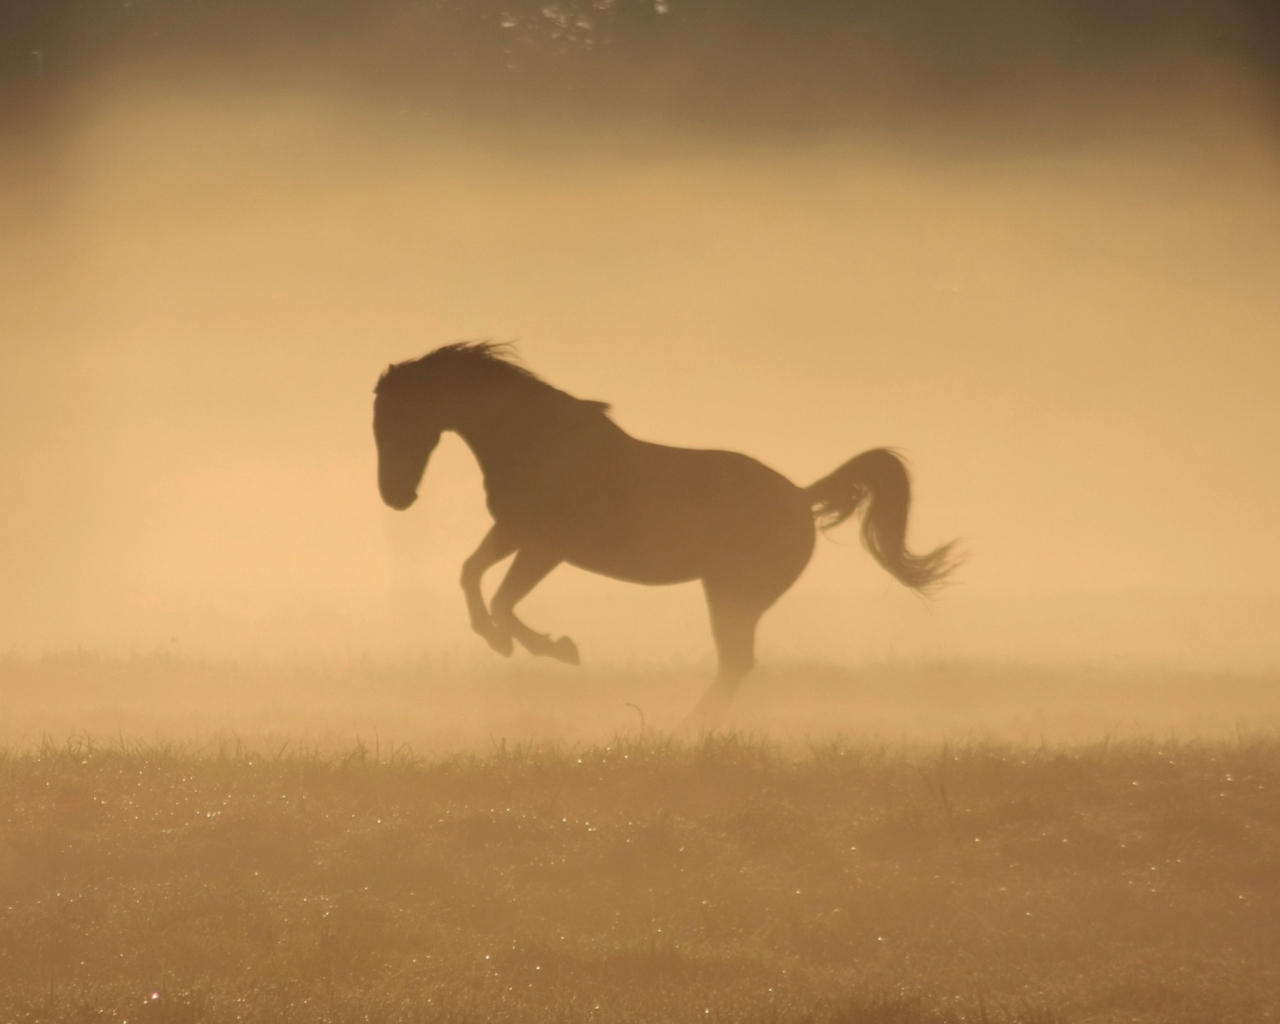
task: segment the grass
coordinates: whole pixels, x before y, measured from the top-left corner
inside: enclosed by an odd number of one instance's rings
[[[10,753],[0,760],[0,1021],[741,1021],[912,1024],[1087,1021],[1254,1022],[1280,1019],[1280,740],[1121,742],[1036,747],[995,742],[894,748],[868,741],[785,746],[737,732],[685,742],[645,733],[598,745],[494,745],[488,753],[429,757],[357,746],[339,755],[287,746],[256,751],[236,742],[198,751],[157,744],[100,746],[84,740]]]

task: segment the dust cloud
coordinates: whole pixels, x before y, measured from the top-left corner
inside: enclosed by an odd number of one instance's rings
[[[994,34],[948,5],[914,7],[920,23],[871,4],[858,24],[814,3],[798,14],[675,4],[478,8],[370,6],[379,18],[329,15],[300,35],[290,6],[226,7],[227,24],[183,22],[176,7],[145,5],[103,36],[30,23],[31,48],[8,54],[0,193],[0,480],[0,645],[23,657],[59,650],[254,662],[469,659],[476,649],[456,583],[459,565],[488,528],[480,475],[464,446],[447,440],[433,457],[418,506],[405,515],[379,505],[370,425],[372,384],[385,365],[457,339],[514,339],[529,367],[574,395],[610,401],[623,428],[647,440],[745,451],[804,484],[872,445],[895,445],[910,456],[917,488],[910,538],[921,549],[960,536],[971,555],[956,584],[926,603],[888,579],[859,548],[852,527],[830,535],[802,580],[763,621],[762,663],[1092,662],[1256,673],[1280,665],[1280,548],[1273,533],[1280,516],[1280,183],[1272,70],[1239,22],[1204,24],[1194,4],[1170,24],[1114,24],[1091,6],[1047,5],[1033,26],[993,6]],[[644,589],[560,569],[522,606],[532,626],[576,638],[589,662],[703,671],[711,648],[697,587]],[[415,63],[410,42],[430,38],[434,50]]]

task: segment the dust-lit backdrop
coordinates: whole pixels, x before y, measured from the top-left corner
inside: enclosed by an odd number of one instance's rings
[[[873,444],[903,447],[917,474],[913,540],[923,548],[960,534],[972,554],[955,587],[925,603],[884,577],[845,529],[820,546],[811,570],[764,622],[765,657],[842,660],[869,657],[1129,658],[1244,668],[1280,664],[1280,402],[1280,159],[1275,55],[1280,27],[1269,3],[867,2],[336,3],[127,1],[5,4],[0,33],[0,646],[270,657],[471,651],[456,570],[487,525],[477,469],[459,442],[440,447],[414,511],[397,515],[378,504],[369,424],[372,383],[387,363],[460,338],[515,339],[530,366],[573,394],[612,401],[620,424],[645,439],[748,451],[803,484]],[[575,636],[588,659],[696,659],[711,648],[696,587],[645,590],[561,569],[526,604],[530,623]]]

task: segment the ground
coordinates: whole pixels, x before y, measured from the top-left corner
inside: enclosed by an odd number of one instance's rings
[[[293,744],[258,750],[232,740],[203,747],[81,739],[13,750],[0,763],[0,1013],[3,1021],[500,1021],[1039,1022],[1079,1021],[1252,1022],[1280,1020],[1280,742],[1274,736],[1192,741],[1125,739],[1067,743],[786,741],[738,732],[682,740],[638,729],[601,744],[491,742],[486,752],[427,755],[363,746],[323,752]]]

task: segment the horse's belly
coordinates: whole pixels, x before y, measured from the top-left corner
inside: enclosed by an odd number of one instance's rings
[[[563,560],[576,567],[597,574],[628,582],[649,585],[667,585],[688,582],[699,578],[705,573],[696,559],[645,555],[614,550],[609,552],[573,552]]]

